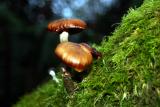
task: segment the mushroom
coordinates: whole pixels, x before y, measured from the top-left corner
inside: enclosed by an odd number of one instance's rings
[[[93,58],[92,59],[92,55],[89,49],[84,45],[71,42],[62,42],[64,43],[60,43],[57,47],[56,46],[55,53],[58,57],[59,58],[61,59],[63,63],[70,67],[74,69],[75,71],[80,72],[84,71],[92,62]]]
[[[78,33],[85,29],[86,29],[87,26],[85,22],[79,19],[60,19],[49,23],[48,26],[48,30],[54,32],[56,32],[60,34],[60,42],[64,42],[68,41],[68,38],[69,34],[73,34]]]
[[[73,94],[77,88],[76,83],[71,80],[74,80],[78,82],[81,82],[84,76],[86,76],[83,74],[87,74],[90,72],[82,72],[84,71],[90,66],[92,62],[94,57],[96,58],[101,57],[101,53],[87,44],[85,43],[79,43],[81,44],[70,42],[63,42],[59,44],[58,45],[55,50],[55,53],[60,60],[68,67],[72,68],[77,72],[68,72],[65,67],[61,67],[64,85],[66,87],[66,91],[70,94]]]

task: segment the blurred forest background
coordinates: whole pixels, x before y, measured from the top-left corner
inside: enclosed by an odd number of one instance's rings
[[[50,21],[62,18],[79,18],[85,20],[87,23],[89,28],[76,36],[72,36],[68,39],[75,42],[100,43],[104,36],[110,34],[120,22],[122,16],[127,13],[127,10],[132,7],[133,8],[140,6],[143,0],[128,0],[130,1],[122,0],[1,0],[0,3],[0,66],[0,107],[8,107],[17,102],[18,98],[26,93],[31,91],[38,85],[47,80],[48,76],[48,70],[52,67],[58,67],[59,63],[55,57],[54,52],[55,47],[59,42],[58,34],[46,31],[47,23]]]

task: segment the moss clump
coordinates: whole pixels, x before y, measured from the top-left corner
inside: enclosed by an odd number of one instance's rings
[[[53,81],[49,81],[48,83],[43,85],[38,88],[31,94],[29,94],[23,97],[23,99],[16,105],[13,106],[18,107],[63,107],[63,105],[66,105],[68,101],[66,96],[67,96],[65,89],[64,90],[62,82],[61,80],[59,84],[58,84]]]
[[[101,107],[116,106],[129,107],[135,106],[142,107],[140,106],[156,107],[160,106],[160,4],[160,0],[145,0],[142,6],[136,9],[130,9],[127,15],[122,18],[122,22],[120,26],[116,29],[112,36],[106,39],[102,42],[101,46],[94,46],[103,53],[103,58],[98,60],[93,63],[92,69],[89,75],[79,84],[78,83],[79,88],[74,94],[70,96],[66,94],[62,84],[59,88],[54,83],[50,82],[43,86],[35,92],[33,94],[25,96],[15,107],[31,107],[36,105],[39,106],[43,105],[43,107],[47,106],[53,107],[57,106],[82,107],[95,107],[93,106]]]

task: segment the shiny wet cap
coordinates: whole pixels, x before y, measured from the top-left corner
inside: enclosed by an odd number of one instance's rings
[[[86,29],[87,25],[83,20],[77,19],[61,19],[53,21],[48,24],[48,30],[52,32],[62,33],[64,31],[68,32],[69,34],[73,34],[78,33],[85,29]]]

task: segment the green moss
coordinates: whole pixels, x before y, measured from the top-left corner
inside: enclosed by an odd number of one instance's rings
[[[103,41],[100,46],[94,46],[103,53],[103,58],[100,59],[94,62],[90,73],[82,82],[78,84],[79,87],[74,94],[69,96],[65,91],[63,85],[56,85],[53,80],[41,87],[31,94],[24,97],[15,107],[50,107],[59,107],[63,106],[76,107],[105,107],[116,106],[129,107],[135,106],[142,107],[140,106],[156,107],[160,106],[160,4],[160,0],[145,0],[142,6],[136,9],[130,9],[127,15],[122,18],[122,22],[116,29],[113,33],[113,35]]]
[[[13,106],[18,107],[63,107],[63,105],[66,105],[68,101],[68,98],[65,96],[67,96],[67,92],[65,90],[63,86],[63,83],[60,79],[60,83],[58,85],[55,81],[51,80],[53,81],[48,81],[47,84],[45,84],[36,89],[34,92],[23,97],[23,99],[16,105]],[[61,78],[60,76],[59,78]]]

